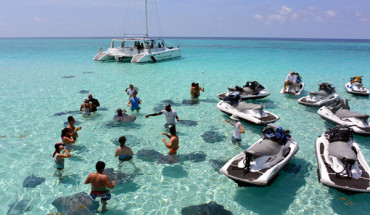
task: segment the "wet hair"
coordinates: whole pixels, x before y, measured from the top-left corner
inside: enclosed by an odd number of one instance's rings
[[[68,122],[75,121],[74,117],[73,116],[69,116],[68,118]]]
[[[116,111],[118,116],[123,116],[123,111],[119,108],[120,109],[116,109],[118,110]]]
[[[165,106],[165,109],[168,113],[171,109],[171,106],[172,105],[168,104]]]
[[[95,167],[96,167],[97,172],[102,172],[100,171],[104,170],[105,166],[105,163],[102,161],[99,161],[97,162]]]
[[[53,156],[53,158],[58,151],[59,153],[59,149],[60,145],[64,145],[62,143],[58,142],[57,142],[54,147],[55,147],[55,151],[54,151]]]
[[[176,130],[175,126],[172,126],[172,128],[171,126],[169,130],[171,135],[176,135]]]
[[[126,137],[125,136],[121,136],[119,139],[120,146],[123,147],[125,145],[126,141]]]
[[[195,87],[196,84],[194,82],[190,85],[193,87]]]
[[[69,134],[69,129],[68,128],[64,128],[61,132],[61,138],[64,138],[62,137],[67,135],[68,132]]]

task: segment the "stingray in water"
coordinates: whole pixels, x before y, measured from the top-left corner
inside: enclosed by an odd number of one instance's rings
[[[76,77],[74,76],[63,76],[61,77],[66,79]]]
[[[149,162],[154,162],[156,161],[163,156],[161,153],[151,149],[149,150],[147,150],[143,149],[145,150],[140,150],[136,153],[136,157],[141,160]]]
[[[215,99],[200,99],[201,102],[210,103],[218,103],[219,101]]]
[[[177,103],[171,100],[162,100],[161,102],[163,105],[163,109],[165,105],[170,104],[172,106],[181,106],[181,104],[179,103]]]
[[[201,136],[205,142],[210,143],[214,143],[224,141],[226,138],[227,137],[222,134],[216,131],[206,131],[206,132],[201,135]]]
[[[205,154],[201,152],[200,153],[198,152],[195,152],[191,153],[183,155],[185,159],[193,162],[201,162],[206,160],[206,154]]]
[[[132,115],[128,115],[124,114],[122,116],[118,116],[118,115],[113,118],[113,119],[117,121],[117,122],[128,123],[132,122],[136,120],[136,116]]]
[[[290,163],[284,168],[283,167],[283,171],[286,172],[295,174],[299,173],[300,169],[301,169],[301,165],[298,165]]]
[[[54,116],[60,116],[70,114],[79,114],[82,112],[80,111],[67,111],[65,112],[58,112],[53,115]]]
[[[188,127],[197,126],[198,124],[198,122],[191,120],[185,120],[181,119],[178,123],[178,124]]]
[[[86,193],[85,192],[81,192],[67,197],[60,197],[54,200],[52,203],[53,206],[56,207],[59,212],[65,214],[76,214],[91,215],[95,213],[99,207],[99,202],[97,201],[92,200],[90,196]]]
[[[96,110],[101,111],[107,111],[109,109],[105,107],[100,107]]]
[[[31,176],[27,176],[24,181],[23,183],[23,187],[29,187],[34,188],[38,185],[44,182],[45,180],[45,178],[41,177],[37,177],[32,174]]]
[[[82,72],[85,74],[92,74],[94,72]]]
[[[157,164],[174,164],[179,162],[180,161],[178,156],[174,155],[163,155],[158,159]]]
[[[18,202],[18,198],[17,200],[9,205],[9,209],[7,213],[9,215],[17,215],[26,213],[27,211],[31,211],[33,208],[34,207],[30,205],[30,200],[26,199],[23,199],[19,201]]]
[[[227,160],[218,160],[213,159],[209,160],[210,163],[214,170],[218,172],[221,167],[225,165],[227,162]]]
[[[183,215],[232,215],[232,212],[228,210],[224,209],[224,206],[220,205],[215,202],[212,201],[211,203],[205,204],[189,206],[188,207],[182,208],[181,213]]]
[[[86,90],[82,90],[78,93],[82,94],[86,94],[90,92],[91,91]]]
[[[136,176],[132,174],[128,174],[118,171],[117,171],[112,168],[107,168],[106,170],[105,168],[104,174],[108,175],[109,179],[112,181],[116,181],[116,185],[122,184],[130,181]]]
[[[198,99],[186,99],[182,101],[182,105],[188,105],[186,106],[196,105],[200,103]]]
[[[81,122],[76,120],[74,125],[80,125],[81,123]],[[68,126],[68,121],[67,121],[63,123],[65,127]]]

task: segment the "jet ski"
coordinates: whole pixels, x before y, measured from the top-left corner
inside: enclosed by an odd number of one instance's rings
[[[274,178],[276,178],[281,169],[290,161],[299,149],[297,142],[290,136],[290,130],[283,130],[281,127],[274,124],[268,124],[266,128],[263,129],[262,134],[262,138],[260,139],[245,151],[237,155],[227,162],[219,171],[236,182],[239,186],[248,185],[264,186],[270,184]]]
[[[321,83],[319,87],[319,91],[314,92],[310,92],[308,96],[298,99],[298,103],[303,105],[310,106],[314,106],[319,107],[338,99],[339,99],[339,95],[336,93],[335,88],[330,85],[332,84],[325,83]]]
[[[228,87],[228,92],[225,92],[217,95],[217,96],[219,99],[223,99],[227,96],[233,93],[239,93],[242,100],[255,99],[263,98],[269,96],[270,94],[270,92],[266,90],[263,86],[256,81],[250,81],[252,82],[248,82],[242,87],[237,86],[233,87]]]
[[[363,86],[362,81],[362,76],[357,76],[355,77],[351,77],[349,82],[347,83],[346,83],[345,87],[347,92],[353,94],[357,95],[368,96],[370,95],[370,91]]]
[[[324,119],[335,124],[351,126],[355,134],[363,135],[366,136],[370,136],[370,126],[368,121],[369,115],[355,112],[351,111],[347,99],[339,99],[327,105],[320,108],[317,113]]]
[[[297,78],[296,84],[296,88],[294,90],[294,86],[292,84],[288,84],[287,88],[285,92],[285,94],[296,95],[300,95],[303,90],[305,85],[304,84],[302,81],[302,80],[301,76],[297,73],[295,73],[295,74]],[[281,91],[282,94],[284,90],[284,86]],[[295,91],[296,93],[293,92]]]
[[[264,111],[264,106],[250,103],[247,103],[243,102],[240,98],[240,94],[238,93],[232,93],[217,104],[217,108],[223,112],[227,114],[232,115],[234,114],[239,118],[248,122],[253,123],[251,124],[263,125],[277,121],[280,118],[274,114],[267,111]]]
[[[328,130],[318,138],[315,144],[315,148],[318,167],[318,180],[325,185],[336,189],[357,192],[370,192],[370,169],[357,143],[352,138],[353,131],[350,127],[338,125],[331,129],[329,127]]]

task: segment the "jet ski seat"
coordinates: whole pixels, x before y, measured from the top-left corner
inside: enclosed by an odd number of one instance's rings
[[[228,87],[228,90],[231,91],[236,91],[241,92],[247,94],[252,94],[254,92],[251,88],[247,87],[240,88],[232,87]],[[243,90],[240,90],[241,89]]]
[[[234,106],[235,109],[239,111],[249,110],[254,109],[261,110],[265,107],[264,106],[250,103],[240,102],[238,104]]]
[[[337,141],[335,142],[331,142],[329,145],[329,154],[341,160],[344,158],[345,158],[348,160],[353,160],[357,161],[357,156],[356,154],[351,148],[348,144],[349,143],[341,141]]]
[[[361,83],[357,82],[353,82],[352,85],[362,87],[364,85]]]
[[[276,142],[269,139],[263,139],[261,143],[257,144],[251,148],[245,151],[250,154],[251,154],[255,157],[266,156],[272,156],[277,154],[280,152],[282,145]]]
[[[314,92],[310,92],[310,96],[321,96],[326,97],[330,95],[326,92],[322,90],[321,90]]]
[[[338,117],[342,119],[345,118],[354,118],[352,117],[359,118],[368,118],[369,116],[370,115],[354,112],[347,109],[340,109],[334,114]]]

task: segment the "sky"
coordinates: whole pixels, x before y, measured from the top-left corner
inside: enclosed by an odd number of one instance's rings
[[[286,38],[319,38],[370,39],[370,0],[235,0],[148,0],[149,36],[176,37],[263,37]],[[145,13],[144,0],[0,0],[0,37],[118,37],[127,34],[145,34]]]

